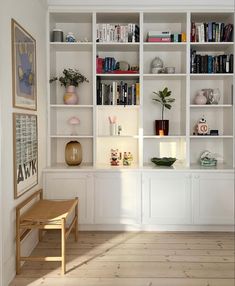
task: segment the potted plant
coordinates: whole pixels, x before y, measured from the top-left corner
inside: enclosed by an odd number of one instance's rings
[[[63,70],[63,75],[58,78],[59,77],[54,77],[50,79],[50,83],[59,80],[60,84],[66,88],[66,91],[64,95],[64,103],[67,104],[77,104],[78,102],[78,97],[76,93],[76,87],[78,87],[80,83],[87,82],[89,82],[89,80],[76,69],[72,69],[68,68]]]
[[[161,104],[161,115],[162,119],[160,120],[155,120],[155,125],[156,135],[168,135],[169,129],[169,120],[164,120],[164,114],[165,108],[170,110],[172,106],[170,105],[176,100],[173,98],[169,96],[171,96],[171,92],[166,86],[162,91],[154,92],[153,93],[158,96],[155,98],[153,98],[153,100]]]

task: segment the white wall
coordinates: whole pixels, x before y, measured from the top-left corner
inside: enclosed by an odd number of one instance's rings
[[[46,2],[43,0],[6,0],[1,2],[0,15],[0,93],[0,130],[1,140],[0,144],[1,150],[1,156],[0,177],[1,181],[0,203],[1,201],[0,209],[4,214],[0,231],[0,237],[3,233],[3,259],[2,263],[3,269],[3,273],[0,272],[0,281],[3,277],[3,286],[6,286],[15,274],[15,206],[33,192],[33,189],[19,199],[14,200],[13,191],[13,169],[12,124],[12,114],[14,111],[19,112],[24,112],[24,110],[16,109],[12,109],[12,93],[11,50],[11,18],[13,18],[19,23],[36,39],[37,45],[37,85],[38,107],[37,116],[38,114],[39,172],[39,185],[42,185],[42,174],[41,170],[45,167],[46,161],[46,87],[47,82],[46,73]],[[31,238],[31,248],[36,239],[35,233]],[[30,249],[24,247],[24,251],[28,252]],[[0,256],[1,254],[1,243],[0,245]]]

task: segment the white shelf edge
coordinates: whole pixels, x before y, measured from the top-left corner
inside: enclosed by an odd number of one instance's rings
[[[190,138],[193,139],[224,139],[222,138],[227,139],[227,138],[230,139],[230,138],[233,139],[233,136],[231,135],[190,135]]]
[[[99,135],[96,137],[101,138],[132,138],[137,139],[140,137],[137,135]]]
[[[83,139],[88,138],[88,139],[91,138],[92,140],[93,136],[91,135],[50,135],[51,138],[85,138]]]
[[[93,105],[73,105],[57,104],[51,104],[50,107],[53,108],[93,108]]]
[[[99,46],[112,45],[123,46],[127,45],[134,46],[139,46],[140,44],[140,42],[97,42],[96,45]]]
[[[144,135],[143,138],[146,139],[173,139],[182,138],[186,138],[186,135],[167,135],[163,136],[153,135]]]
[[[190,76],[193,77],[207,76],[210,77],[222,77],[220,76],[227,77],[231,77],[235,74],[231,73],[190,73]]]
[[[140,76],[139,72],[138,74],[133,73],[135,74],[124,74],[126,73],[121,74],[109,73],[100,74],[96,73],[97,78],[98,76],[103,77],[138,77]]]
[[[191,104],[190,107],[193,108],[229,108],[234,106],[231,104],[209,104],[201,105]]]
[[[233,42],[190,42],[190,45],[213,45],[211,46],[215,45],[213,46],[220,45],[226,45],[224,46],[229,45],[233,45]]]
[[[160,45],[158,46],[163,45],[170,45],[174,46],[179,45],[186,46],[187,44],[187,42],[149,42],[145,41],[144,43],[143,41],[143,45],[149,46]]]
[[[91,42],[69,42],[71,43],[67,42],[50,42],[50,46],[77,46],[81,45],[82,46],[87,46],[85,45],[89,46],[92,46],[93,43]]]
[[[185,73],[169,74],[166,74],[162,73],[163,74],[143,74],[143,77],[150,77],[152,78],[157,77],[161,78],[162,77],[170,77],[168,78],[175,77],[185,77],[188,75]]]

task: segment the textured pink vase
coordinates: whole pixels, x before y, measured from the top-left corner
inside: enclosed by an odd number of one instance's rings
[[[71,85],[71,86],[66,87],[66,91],[64,95],[64,104],[71,105],[79,104],[78,103],[78,97],[76,93],[76,87]]]

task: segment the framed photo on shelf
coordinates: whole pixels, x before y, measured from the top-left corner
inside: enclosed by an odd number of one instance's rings
[[[12,28],[12,81],[13,103],[13,107],[32,110],[37,110],[37,90],[36,86],[37,82],[36,63],[36,40],[22,27],[12,18],[11,24]]]
[[[38,152],[37,119],[37,115],[18,113],[13,113],[13,139],[14,177],[14,197],[15,199],[19,197],[36,185],[38,184]]]

